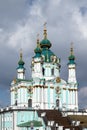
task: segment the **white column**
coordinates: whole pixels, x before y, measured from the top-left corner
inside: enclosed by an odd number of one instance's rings
[[[11,92],[11,105],[14,105],[15,103],[15,95],[13,89]]]
[[[73,95],[72,93],[73,101],[73,105],[75,105],[75,94],[74,93],[75,91],[73,89]]]
[[[39,92],[40,96],[39,94],[40,98],[40,109],[41,107],[41,86],[40,89],[40,94]]]
[[[43,109],[43,86],[42,89],[42,104],[41,108]]]
[[[44,109],[46,109],[46,107],[47,97],[46,88],[44,88]]]
[[[78,108],[78,98],[77,89],[76,92],[76,105]]]
[[[32,103],[32,107],[35,107],[36,103],[35,105],[35,87],[33,87],[33,98]]]
[[[36,87],[33,89],[35,89],[34,98],[34,105],[36,108]]]
[[[40,101],[40,87],[38,86],[37,92],[38,90],[37,94],[38,104]]]
[[[18,104],[20,107],[21,97],[21,91],[19,87],[18,89]]]
[[[52,109],[53,103],[53,88],[50,88],[50,109]]]

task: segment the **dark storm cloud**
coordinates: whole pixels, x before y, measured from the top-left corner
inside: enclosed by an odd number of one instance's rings
[[[7,27],[9,29],[10,27],[10,29],[14,27],[11,27],[15,25],[13,24],[20,20],[23,20],[26,15],[27,9],[29,8],[29,4],[28,4],[27,0],[0,0],[0,27],[2,27],[6,29]],[[32,0],[28,0],[30,1]]]
[[[87,86],[84,87],[79,89],[79,99],[80,97],[79,103],[79,107],[82,108],[86,108],[87,110]]]

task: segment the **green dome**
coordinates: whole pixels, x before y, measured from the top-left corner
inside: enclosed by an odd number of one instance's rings
[[[41,51],[42,51],[39,43],[39,39],[37,39],[37,46],[34,51],[36,55],[33,57],[41,57]]]
[[[44,37],[42,41],[40,43],[41,48],[45,47],[46,49],[46,47],[49,48],[51,47],[51,43],[47,38],[47,31],[45,26],[44,30],[44,34],[43,32]]]
[[[68,58],[69,59],[69,63],[67,64],[75,64],[75,63],[74,59],[75,61],[75,56],[71,54]]]
[[[69,60],[75,60],[75,56],[74,55],[70,55],[69,58]]]
[[[26,63],[22,60],[22,53],[20,53],[20,61],[19,59],[18,63],[19,67],[18,65],[17,69],[24,68],[24,64]]]
[[[47,39],[43,39],[40,43],[41,48],[46,47],[50,48],[51,46],[51,42]]]
[[[36,53],[41,53],[41,48],[37,47],[36,47],[34,51]]]
[[[43,60],[46,62],[51,62],[52,58],[51,60],[51,56],[54,56],[54,53],[50,50],[46,48],[45,48],[41,50],[43,51],[42,52],[41,55],[44,56],[45,59]]]
[[[68,57],[69,61],[68,65],[69,64],[75,64],[75,60],[74,62],[75,58],[73,51],[73,47],[71,47],[70,52],[70,56]]]
[[[34,51],[36,55],[33,57],[41,57],[41,48],[37,47]]]
[[[24,65],[25,64],[23,60],[21,58],[18,63],[20,65]]]

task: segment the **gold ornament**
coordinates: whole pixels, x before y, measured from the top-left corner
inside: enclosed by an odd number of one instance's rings
[[[56,87],[56,93],[59,94],[60,92],[60,87]]]
[[[56,80],[57,83],[61,82],[61,81],[60,77],[57,77]]]
[[[33,92],[33,87],[30,86],[28,89],[29,93],[32,94]]]
[[[16,84],[16,77],[13,81],[14,84]]]

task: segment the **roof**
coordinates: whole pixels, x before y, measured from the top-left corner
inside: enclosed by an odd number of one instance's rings
[[[26,83],[32,82],[32,80],[22,79],[17,79],[17,78],[13,80],[12,83],[12,84],[16,84],[22,82],[28,82]]]
[[[42,126],[42,122],[41,121],[31,120],[33,121],[29,121],[24,123],[19,124],[18,127],[31,127],[31,125],[32,123],[34,127],[41,127]]]
[[[21,79],[16,79],[17,82],[25,81],[30,82],[33,80]]]
[[[39,110],[37,111],[39,116],[41,116],[41,113],[46,112],[46,114],[44,118],[44,121],[47,126],[47,122],[50,121],[54,121],[54,122],[59,124],[61,126],[70,126],[71,125],[71,121],[66,117],[62,117],[62,113],[60,111],[56,110]]]
[[[51,46],[51,42],[46,38],[44,39],[40,42],[41,49],[42,47],[46,47],[50,48]]]
[[[40,116],[42,115],[40,114],[45,112],[43,119],[46,125],[48,125],[48,121],[54,121],[54,123],[58,123],[59,126],[64,126],[64,128],[73,128],[78,129],[83,128],[87,128],[87,115],[73,115],[63,116],[61,111],[57,110],[39,110],[37,111],[39,116]],[[76,125],[76,124],[73,125],[72,122],[72,121],[76,121],[75,123],[77,122],[78,121],[80,121],[80,124]]]
[[[87,115],[71,115],[67,116],[72,120],[75,121],[80,121],[80,126],[86,128],[87,128]]]
[[[54,54],[51,50],[47,48],[43,48],[42,51],[41,55],[44,55],[45,59],[44,58],[45,62],[49,62],[53,59],[50,57],[55,55]]]

